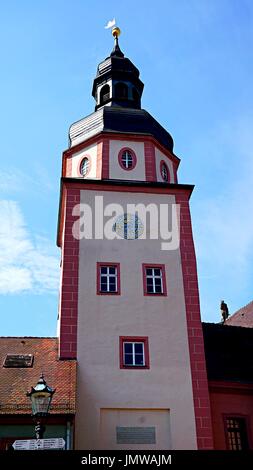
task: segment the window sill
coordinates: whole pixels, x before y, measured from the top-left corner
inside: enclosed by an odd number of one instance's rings
[[[144,296],[150,296],[159,297],[163,296],[161,297],[166,297],[167,295],[167,293],[152,293],[144,292]]]
[[[97,295],[103,295],[107,296],[110,295],[116,296],[114,295],[120,295],[120,292],[97,292]]]
[[[130,370],[129,369],[134,370],[138,369],[137,370],[143,369],[141,370],[145,369],[148,370],[146,369],[150,369],[150,367],[146,365],[144,366],[126,366],[124,365],[119,368],[124,369]]]

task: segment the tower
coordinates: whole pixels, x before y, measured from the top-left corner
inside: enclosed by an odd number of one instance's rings
[[[194,186],[177,183],[177,171],[180,159],[173,153],[173,138],[149,113],[140,107],[143,88],[138,69],[121,51],[118,41],[119,29],[113,28],[115,43],[112,53],[98,67],[92,90],[96,103],[95,110],[91,115],[73,124],[69,132],[69,148],[63,152],[62,178],[59,217],[58,243],[62,251],[59,315],[59,358],[78,359],[76,434],[76,449],[212,449],[212,434],[201,321],[200,316],[196,261],[192,235],[189,200]],[[167,218],[172,229],[176,206],[179,219],[179,243],[163,236],[161,229],[162,221]]]

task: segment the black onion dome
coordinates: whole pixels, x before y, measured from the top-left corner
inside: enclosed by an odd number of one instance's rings
[[[93,85],[92,94],[96,101],[95,111],[103,106],[119,106],[138,109],[141,109],[141,98],[144,86],[139,77],[139,71],[129,59],[125,57],[118,44],[118,38],[116,38],[115,45],[113,50],[109,57],[108,57],[98,65],[97,72]]]
[[[138,69],[129,59],[125,57],[119,46],[118,39],[118,27],[116,32],[114,48],[109,56],[98,65],[97,72],[93,85],[92,94],[96,101],[95,112],[72,125],[69,131],[69,143],[71,147],[100,133],[113,133],[132,134],[148,136],[152,136],[166,148],[173,153],[173,140],[171,136],[148,112],[141,108],[141,98],[144,86],[139,77],[140,73]]]

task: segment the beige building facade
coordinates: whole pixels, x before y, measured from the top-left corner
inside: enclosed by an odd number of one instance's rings
[[[125,58],[119,47],[117,37],[113,51],[99,66],[93,89],[96,105],[95,113],[70,126],[70,146],[63,154],[62,180],[58,238],[62,251],[62,268],[59,316],[60,358],[77,358],[77,408],[75,429],[76,449],[183,449],[212,448],[210,411],[199,304],[196,264],[189,207],[189,200],[193,187],[177,183],[177,170],[180,160],[174,153],[172,137],[149,113],[141,108],[142,83],[139,78],[139,72],[129,59]],[[178,242],[174,241],[161,230],[162,223],[166,225],[167,233],[177,230]],[[177,225],[173,215],[177,206]]]

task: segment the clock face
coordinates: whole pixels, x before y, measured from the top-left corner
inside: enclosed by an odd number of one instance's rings
[[[125,213],[125,214],[118,217],[113,227],[113,229],[117,234],[120,237],[124,239],[131,240],[137,239],[143,234],[143,230],[144,230],[143,224],[136,214],[131,214]]]

